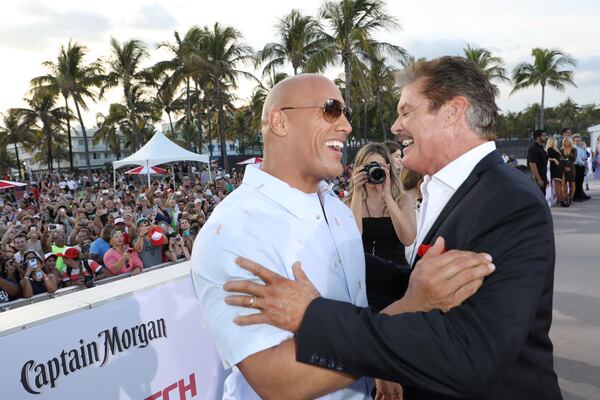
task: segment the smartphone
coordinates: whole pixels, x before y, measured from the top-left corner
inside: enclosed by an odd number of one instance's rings
[[[48,231],[53,231],[57,229],[57,225],[55,224],[49,224],[48,227]]]
[[[133,249],[131,248],[127,248],[126,251],[128,254],[132,254],[133,253]]]
[[[33,269],[37,268],[37,263],[35,259],[32,259],[28,260],[28,265],[29,269]]]

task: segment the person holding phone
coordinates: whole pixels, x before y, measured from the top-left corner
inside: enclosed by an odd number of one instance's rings
[[[144,265],[137,252],[133,249],[125,244],[123,233],[118,230],[113,230],[110,238],[111,249],[106,252],[104,256],[104,264],[111,275],[117,275],[127,273],[131,273],[133,276],[138,274],[143,270]]]
[[[189,261],[191,258],[190,253],[184,242],[183,238],[178,234],[171,234],[169,238],[169,242],[168,251],[166,252],[167,256],[172,262],[176,262],[177,260],[184,259]]]
[[[57,284],[55,276],[46,274],[42,267],[43,260],[37,252],[29,250],[25,252],[22,264],[22,270],[23,276],[20,282],[20,286],[22,293],[22,297],[29,298],[35,295],[43,293],[54,293],[57,289]]]

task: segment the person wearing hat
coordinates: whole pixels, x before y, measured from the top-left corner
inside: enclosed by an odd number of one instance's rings
[[[56,264],[58,256],[56,254],[49,252],[44,255],[44,259],[43,268],[46,271],[47,275],[52,275],[56,278],[57,286],[59,289],[62,285],[63,274],[56,268]]]
[[[122,232],[124,237],[125,243],[125,244],[129,245],[130,243],[130,239],[129,230],[124,218],[119,217],[114,220],[114,229]]]
[[[42,269],[42,258],[37,252],[30,250],[24,253],[22,265],[23,277],[20,282],[22,297],[29,298],[35,295],[43,293],[54,293],[57,289],[58,284],[54,275],[49,275]]]
[[[136,275],[140,273],[144,266],[144,265],[137,252],[133,249],[125,244],[123,233],[119,230],[112,230],[110,242],[111,248],[104,254],[104,265],[109,273],[112,275],[117,275],[127,273],[131,273],[132,275]]]
[[[137,220],[138,237],[134,240],[133,245],[134,250],[138,252],[140,257],[143,262],[144,266],[148,267],[160,264],[163,262],[163,246],[169,243],[161,228],[152,225],[148,219],[143,217]]]
[[[62,257],[66,266],[63,272],[63,282],[64,286],[85,286],[89,287],[93,286],[93,281],[96,276],[98,276],[103,268],[102,265],[92,260],[86,260],[81,258],[81,252],[75,247],[70,247],[65,252],[57,255]]]

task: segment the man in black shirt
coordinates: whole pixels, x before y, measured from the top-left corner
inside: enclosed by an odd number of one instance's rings
[[[546,192],[547,178],[547,165],[548,157],[544,145],[547,140],[547,136],[544,130],[540,129],[536,129],[533,134],[533,144],[528,148],[527,161],[530,168],[532,178],[540,188],[544,196]]]

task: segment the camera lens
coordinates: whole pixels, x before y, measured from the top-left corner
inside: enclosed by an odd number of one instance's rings
[[[364,169],[367,173],[368,182],[372,184],[380,184],[384,182],[386,178],[385,170],[376,162],[374,161],[365,166]]]

